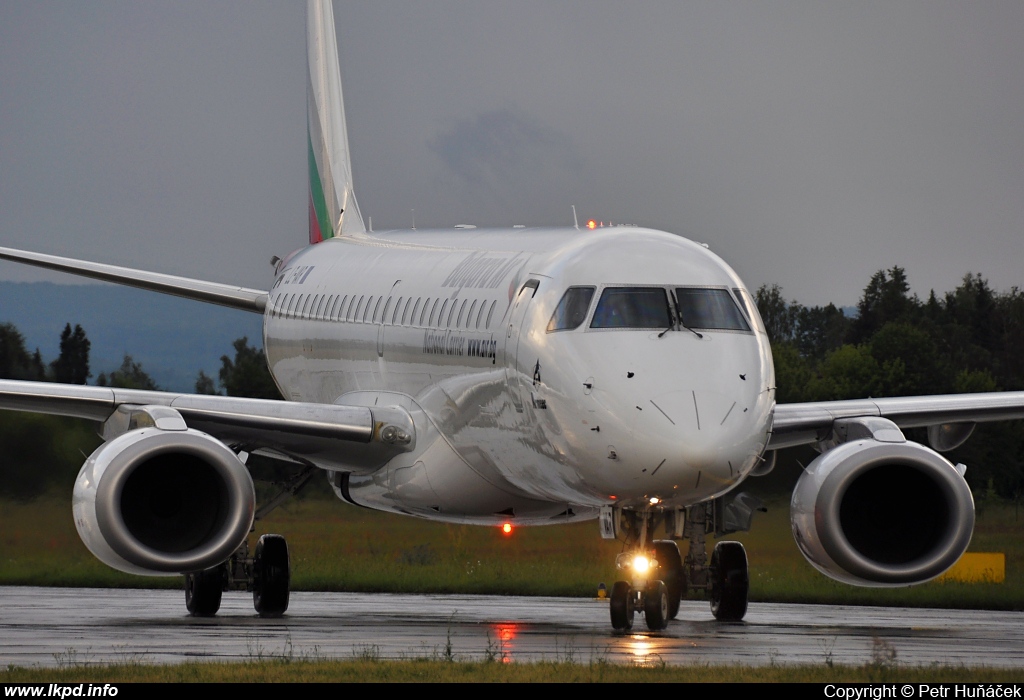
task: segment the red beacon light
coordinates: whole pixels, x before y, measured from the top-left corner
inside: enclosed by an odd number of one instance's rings
[[[510,522],[506,522],[501,525],[501,530],[503,534],[507,536],[511,535],[513,531],[513,527]]]

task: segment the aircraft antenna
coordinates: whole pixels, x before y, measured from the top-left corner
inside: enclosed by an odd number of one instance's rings
[[[574,223],[574,228],[578,230],[579,230],[579,228],[576,210],[575,205],[571,205],[573,213]]]
[[[412,230],[416,230],[415,217],[415,208],[411,209],[412,221]]]

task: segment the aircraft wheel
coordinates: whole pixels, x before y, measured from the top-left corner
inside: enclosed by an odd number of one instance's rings
[[[616,630],[628,630],[632,628],[634,613],[634,604],[631,586],[627,581],[618,581],[613,584],[610,602],[610,610],[612,627]]]
[[[288,548],[284,536],[269,534],[261,536],[256,546],[253,563],[253,601],[256,612],[262,617],[279,617],[286,611],[289,603],[290,569]]]
[[[226,565],[222,564],[214,568],[192,573],[185,574],[185,594],[187,611],[193,616],[200,617],[214,616],[218,611],[221,604],[224,582],[227,571]]]
[[[710,596],[712,613],[719,621],[739,621],[744,617],[747,607],[747,598],[749,586],[749,579],[746,553],[740,542],[720,542],[715,547],[712,555],[710,567],[711,587]]]
[[[659,563],[659,573],[667,588],[668,602],[668,619],[675,619],[679,610],[681,598],[686,588],[686,579],[681,556],[676,542],[669,540],[654,540],[655,557]]]
[[[667,588],[664,582],[659,580],[649,582],[646,590],[644,603],[646,624],[650,630],[655,631],[665,629],[668,623],[669,599]]]

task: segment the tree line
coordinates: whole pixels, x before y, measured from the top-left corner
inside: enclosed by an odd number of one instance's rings
[[[994,292],[981,274],[966,274],[958,288],[940,295],[932,290],[925,300],[912,293],[905,270],[898,266],[876,272],[866,286],[853,314],[833,305],[807,307],[794,300],[787,302],[779,285],[764,285],[754,295],[772,345],[776,373],[778,403],[875,397],[1024,390],[1024,294],[1017,286],[1006,292]],[[967,478],[977,495],[991,492],[1017,500],[1024,492],[1024,426],[1019,422],[980,425],[971,440],[947,456],[968,465]],[[910,431],[909,438],[924,442],[922,431]],[[804,451],[803,458],[813,459],[814,454]]]
[[[89,358],[91,343],[80,325],[67,324],[61,334],[58,357],[49,363],[45,364],[38,348],[31,354],[26,349],[24,337],[12,323],[0,324],[0,378],[52,382],[83,385],[92,377]],[[198,372],[194,389],[196,393],[257,398],[282,399],[267,367],[263,350],[249,345],[247,336],[233,341],[234,356],[223,355],[218,376],[220,386],[202,370]],[[97,376],[96,385],[130,389],[161,390],[159,386],[131,355],[125,354],[120,366]]]

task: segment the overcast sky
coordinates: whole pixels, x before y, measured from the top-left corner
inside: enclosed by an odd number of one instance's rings
[[[752,287],[779,282],[787,296],[808,304],[854,304],[873,271],[894,265],[906,267],[914,292],[949,291],[967,271],[981,272],[1001,291],[1024,282],[1024,2],[635,2],[520,0],[504,3],[435,0],[431,2],[335,2],[356,194],[377,229],[416,226],[571,224],[571,203],[584,218],[655,226],[710,244]],[[307,237],[304,2],[57,2],[0,0],[0,244],[263,288],[271,285],[269,258],[300,247]],[[0,279],[78,281],[0,263]]]

